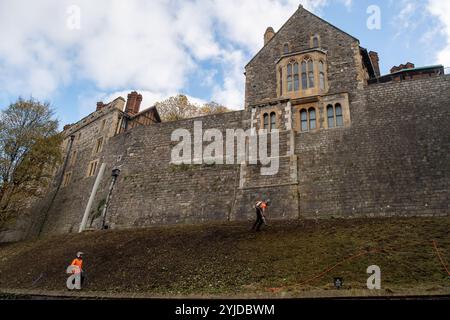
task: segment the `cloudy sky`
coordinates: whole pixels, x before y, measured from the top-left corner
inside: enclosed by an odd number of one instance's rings
[[[126,0],[0,0],[0,108],[4,108],[21,96],[27,98],[31,96],[52,103],[62,124],[76,121],[94,110],[96,101],[109,101],[132,90],[136,90],[144,94],[144,107],[149,107],[155,102],[178,93],[187,94],[194,102],[215,101],[236,109],[242,108],[244,103],[244,66],[263,45],[263,35],[266,28],[271,25],[277,31],[301,3],[308,9],[360,39],[361,45],[380,53],[382,73],[387,73],[392,66],[410,61],[420,66],[442,64],[450,68],[450,0],[444,0]],[[381,29],[367,28],[368,9],[372,5],[379,6],[381,15]]]

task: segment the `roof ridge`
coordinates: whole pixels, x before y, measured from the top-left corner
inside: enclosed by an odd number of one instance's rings
[[[278,30],[270,40],[266,43],[263,46],[252,58],[245,66],[244,68],[245,68],[261,53],[263,49],[267,47],[272,41],[285,27],[294,17],[299,11],[304,10],[304,11],[332,27],[346,35],[352,38],[360,43],[359,39],[353,36],[334,25],[327,21],[310,11],[306,9],[300,4],[298,8],[286,21]]]

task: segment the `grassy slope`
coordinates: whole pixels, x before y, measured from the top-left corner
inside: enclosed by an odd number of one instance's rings
[[[65,291],[65,269],[77,251],[86,252],[85,261],[88,281],[84,291],[132,293],[144,293],[152,295],[223,295],[256,296],[262,294],[280,296],[297,296],[312,290],[330,290],[333,276],[343,276],[346,289],[365,289],[367,277],[366,268],[374,264],[381,267],[383,288],[398,294],[411,289],[424,293],[436,290],[450,294],[450,283],[431,245],[431,240],[436,239],[445,260],[450,261],[450,217],[437,218],[397,218],[341,220],[294,222],[274,222],[272,226],[259,233],[249,232],[249,223],[212,224],[197,226],[182,226],[132,230],[85,233],[51,237],[37,241],[0,246],[0,288],[51,290]],[[365,250],[380,247],[388,250],[381,253],[369,254],[343,264],[321,278],[307,284],[301,283],[347,257]],[[43,273],[41,280],[33,283]]]

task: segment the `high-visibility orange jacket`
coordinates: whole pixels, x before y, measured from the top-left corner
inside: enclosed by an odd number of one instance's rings
[[[81,269],[79,270],[82,270],[82,266],[83,262],[82,259],[79,259],[77,258],[73,260],[71,264],[71,265],[76,266],[77,266]]]

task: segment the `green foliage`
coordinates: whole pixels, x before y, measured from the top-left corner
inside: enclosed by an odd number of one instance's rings
[[[99,201],[97,208],[95,212],[91,212],[92,217],[91,218],[90,224],[92,227],[94,220],[101,216],[103,209],[106,204],[106,198],[104,198]]]
[[[61,151],[62,136],[57,133],[58,121],[53,118],[53,113],[48,103],[43,104],[33,99],[26,100],[19,98],[17,102],[2,111],[0,115],[0,226],[11,218],[20,214],[32,198],[40,195],[51,180],[54,169],[62,160]]]

